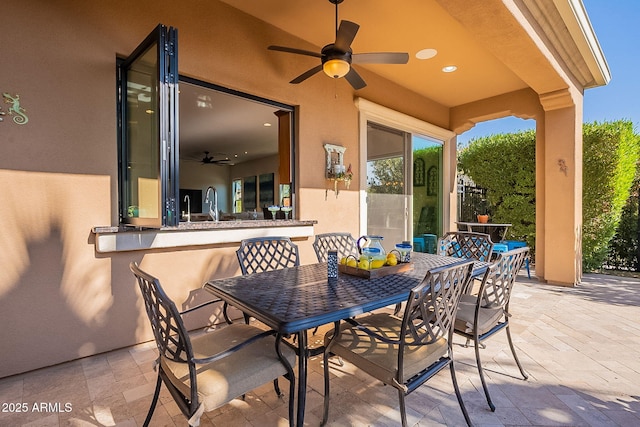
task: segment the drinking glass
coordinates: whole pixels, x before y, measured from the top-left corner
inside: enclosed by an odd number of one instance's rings
[[[284,212],[285,216],[285,219],[289,220],[289,214],[292,210],[292,207],[290,206],[283,206],[279,209]]]
[[[272,214],[272,218],[275,222],[276,218],[276,214],[280,209],[280,207],[279,206],[271,205],[273,206],[269,206],[268,209],[271,213]]]

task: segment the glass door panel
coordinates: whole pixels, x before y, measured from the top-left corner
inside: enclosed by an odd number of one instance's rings
[[[443,145],[441,141],[437,141],[426,137],[414,135],[412,139],[413,179],[413,204],[413,223],[414,237],[421,237],[425,234],[439,236],[443,233],[441,229],[442,219],[442,188],[441,183],[443,151]]]
[[[409,134],[369,122],[367,128],[367,234],[384,236],[383,245],[387,251],[393,249],[395,244],[408,239],[410,225],[408,219],[409,203],[406,167],[406,156]]]

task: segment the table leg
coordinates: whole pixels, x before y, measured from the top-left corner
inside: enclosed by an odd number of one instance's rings
[[[308,360],[307,337],[307,330],[298,331],[298,346],[299,350],[298,361],[298,393],[297,400],[298,398],[297,406],[297,426],[302,427],[304,424],[304,416],[306,399],[307,377],[307,364]]]

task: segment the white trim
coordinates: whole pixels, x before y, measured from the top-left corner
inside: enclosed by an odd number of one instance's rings
[[[366,184],[367,146],[367,122],[370,121],[391,127],[396,129],[442,141],[443,146],[442,197],[443,211],[441,228],[446,231],[449,227],[451,197],[447,196],[453,191],[455,196],[456,134],[452,131],[432,124],[416,118],[369,101],[363,98],[356,98],[354,102],[359,111],[359,165],[360,175],[359,190],[360,219],[359,217],[360,235],[367,234]]]
[[[229,228],[224,229],[216,228],[193,230],[131,230],[124,232],[95,232],[95,244],[96,252],[102,253],[186,247],[191,246],[210,245],[230,243],[238,243],[244,239],[258,237],[287,236],[291,238],[307,238],[314,235],[313,224],[296,225],[273,227]]]
[[[369,120],[385,125],[410,132],[424,135],[445,142],[456,136],[455,132],[440,127],[416,118],[369,101],[363,98],[355,98],[355,104],[361,114],[365,114]]]
[[[608,84],[611,79],[611,73],[607,62],[598,40],[592,26],[582,0],[554,0],[554,3],[570,33],[583,58],[594,77],[595,86],[600,86]]]

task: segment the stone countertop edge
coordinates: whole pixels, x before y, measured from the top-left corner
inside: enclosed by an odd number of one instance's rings
[[[214,230],[218,229],[223,230],[236,229],[259,228],[290,227],[316,225],[318,220],[291,220],[279,219],[277,220],[253,220],[231,221],[220,221],[216,222],[212,221],[182,222],[177,226],[168,227],[154,228],[131,226],[97,226],[92,228],[93,234],[112,233],[128,233],[133,232],[138,233],[146,231],[159,232],[164,232],[210,230]]]

